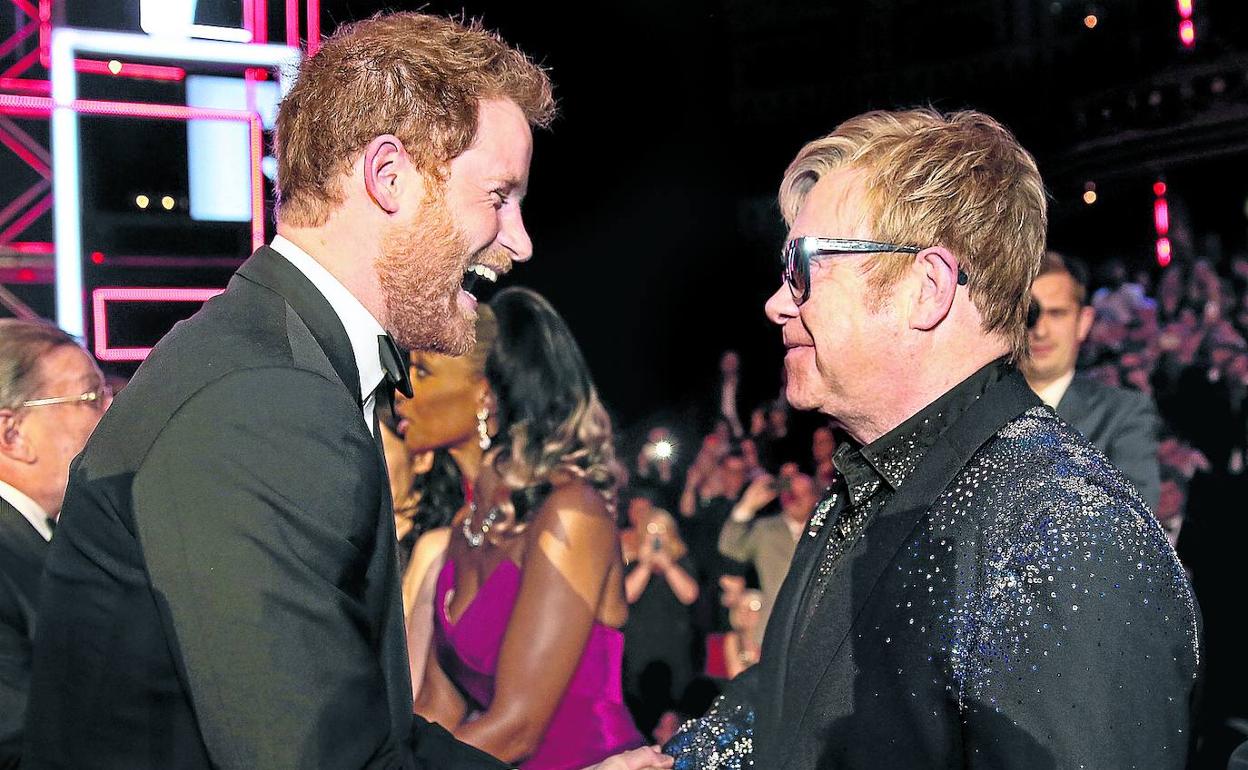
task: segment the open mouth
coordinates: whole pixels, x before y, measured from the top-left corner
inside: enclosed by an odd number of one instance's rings
[[[498,279],[498,274],[492,269],[480,264],[472,264],[465,271],[462,283],[462,287],[465,292],[471,295],[479,282],[485,281],[491,284],[496,283]]]

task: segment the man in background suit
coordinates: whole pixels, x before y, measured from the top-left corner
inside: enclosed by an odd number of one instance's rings
[[[0,318],[0,769],[20,765],[33,643],[36,629],[38,591],[48,546],[62,504],[71,460],[80,452],[110,399],[103,376],[93,359],[67,334],[49,323]]]
[[[1038,316],[1028,332],[1028,353],[1020,366],[1031,388],[1068,423],[1081,433],[1108,457],[1132,483],[1152,511],[1156,511],[1160,496],[1159,464],[1157,454],[1160,419],[1151,398],[1143,392],[1112,387],[1087,378],[1076,377],[1075,368],[1080,346],[1087,337],[1095,319],[1095,311],[1087,302],[1087,275],[1082,265],[1051,251],[1046,253],[1031,292],[1032,301],[1038,306]]]
[[[454,768],[493,770],[504,765],[413,715],[391,502],[376,418],[377,401],[406,386],[407,363],[394,344],[461,355],[472,345],[477,303],[470,290],[478,279],[492,280],[532,254],[520,211],[532,149],[531,125],[545,125],[554,112],[550,84],[543,70],[477,25],[406,12],[344,26],[305,62],[277,117],[278,236],[239,268],[225,292],[163,338],[99,427],[71,472],[63,522],[48,554],[27,721],[29,768]]]

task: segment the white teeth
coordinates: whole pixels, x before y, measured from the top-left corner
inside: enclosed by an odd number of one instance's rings
[[[497,282],[498,276],[496,272],[486,266],[478,264],[474,264],[469,267],[468,271],[474,273],[488,281],[493,282]]]

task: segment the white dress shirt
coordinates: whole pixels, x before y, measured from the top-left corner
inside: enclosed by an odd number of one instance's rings
[[[46,541],[50,541],[52,537],[52,530],[48,522],[49,517],[39,504],[23,493],[5,482],[0,481],[0,496],[18,510],[31,525]]]
[[[386,333],[378,321],[343,284],[310,255],[281,235],[276,235],[270,246],[285,258],[310,280],[328,302],[343,324],[350,342],[360,378],[360,393],[364,396],[363,417],[370,433],[373,429],[374,403],[374,391],[385,376],[380,358],[378,336]]]
[[[1036,393],[1044,403],[1055,410],[1072,382],[1076,372],[1072,369],[1070,372],[1041,389]]]

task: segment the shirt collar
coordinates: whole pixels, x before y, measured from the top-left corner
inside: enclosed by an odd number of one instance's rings
[[[308,253],[281,235],[276,235],[270,246],[305,275],[324,297],[342,322],[350,342],[360,378],[360,392],[366,401],[383,379],[384,371],[380,360],[378,336],[387,333],[375,318],[346,287]]]
[[[1037,394],[1044,403],[1054,409],[1056,409],[1074,379],[1075,374],[1075,370],[1071,369],[1069,372],[1041,389],[1037,390]]]
[[[52,530],[48,523],[48,515],[39,504],[28,496],[4,481],[0,481],[0,496],[12,505],[46,541],[50,541],[52,537]]]
[[[1003,377],[1011,369],[1004,359],[997,359],[979,370],[883,436],[863,447],[848,441],[839,447],[833,459],[834,464],[846,481],[850,505],[858,505],[870,497],[883,483],[895,491],[914,471],[925,454],[968,407],[982,396],[991,385]]]

